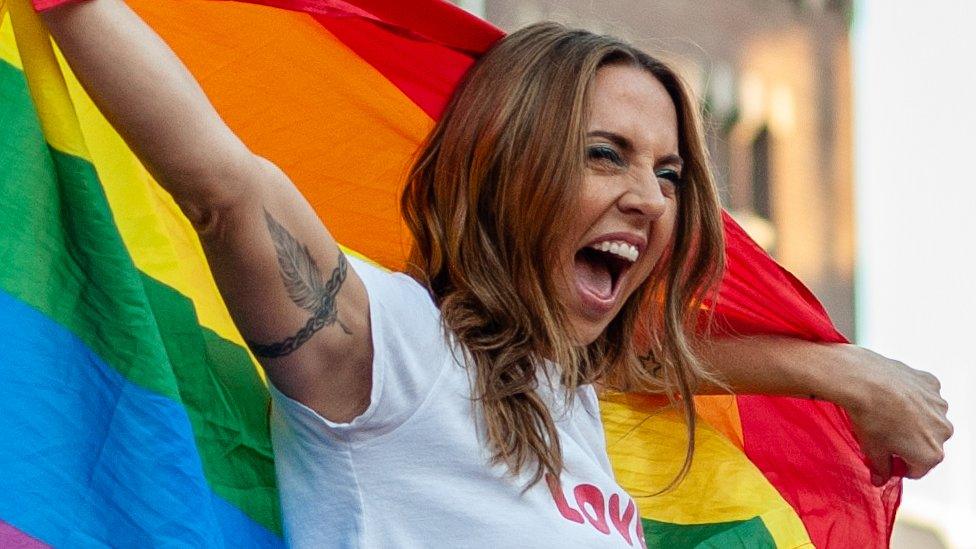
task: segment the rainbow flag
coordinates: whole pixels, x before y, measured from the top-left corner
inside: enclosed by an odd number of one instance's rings
[[[283,544],[267,418],[269,401],[265,380],[224,308],[191,225],[101,116],[62,59],[26,0],[0,0],[0,335],[0,546],[277,546]],[[251,149],[282,166],[347,250],[395,270],[403,265],[410,239],[398,213],[398,195],[412,156],[463,73],[503,33],[452,5],[434,0],[267,0],[251,2],[132,0],[131,5],[167,40],[200,82],[222,116]],[[901,491],[900,481],[875,489],[844,412],[827,403],[757,396],[701,397],[696,457],[687,480],[667,495],[651,496],[672,478],[683,458],[686,441],[681,418],[648,395],[626,394],[603,399],[608,445],[618,478],[639,503],[648,547],[886,547]],[[746,334],[779,334],[821,341],[843,341],[814,297],[726,218],[729,268],[713,310],[725,331]]]

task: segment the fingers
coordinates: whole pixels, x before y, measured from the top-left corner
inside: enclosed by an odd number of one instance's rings
[[[906,462],[899,456],[894,456],[894,454],[891,458],[891,475],[899,477],[903,477],[907,476],[908,472],[908,466]]]
[[[926,371],[912,370],[921,390],[920,394],[923,398],[918,407],[922,420],[912,438],[915,443],[907,445],[902,455],[907,466],[904,476],[915,479],[920,478],[944,460],[944,445],[954,432],[953,424],[947,419],[948,404],[941,394],[941,382],[936,376]]]
[[[935,375],[928,372],[921,371],[926,382],[929,386],[933,388],[936,393],[941,393],[941,383],[939,379]]]
[[[865,454],[871,473],[871,483],[882,487],[892,476],[920,479],[944,459],[943,446],[954,430],[947,417],[948,404],[941,394],[941,384],[937,377],[928,372],[914,369],[900,362],[884,359],[885,375],[876,379],[879,383],[868,400],[848,409],[858,439]]]
[[[867,456],[871,473],[871,481],[874,486],[883,486],[891,476],[891,454],[884,451],[872,450],[868,451]]]
[[[941,448],[939,448],[923,460],[919,461],[907,461],[908,466],[908,470],[906,475],[908,478],[917,479],[921,478],[944,459],[944,453]]]
[[[943,446],[946,440],[951,434],[951,424],[945,421],[939,430],[942,433],[936,432],[926,433],[922,442],[910,450],[913,450],[902,455],[908,466],[906,477],[916,479],[921,478],[944,459],[944,451]]]

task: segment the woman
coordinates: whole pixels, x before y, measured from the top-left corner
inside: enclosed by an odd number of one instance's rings
[[[281,170],[250,153],[226,128],[175,56],[117,0],[95,0],[50,11],[45,19],[85,87],[160,183],[169,190],[198,230],[216,279],[233,317],[274,384],[274,436],[288,538],[297,545],[468,546],[490,540],[499,545],[630,543],[638,534],[628,498],[614,481],[606,458],[593,385],[682,394],[718,389],[698,360],[685,332],[699,300],[718,275],[721,241],[714,190],[708,174],[692,105],[668,67],[617,41],[547,25],[527,29],[505,39],[474,68],[419,156],[404,198],[404,211],[418,243],[412,263],[414,278],[387,274],[345,256]],[[734,390],[818,395],[845,405],[852,413],[866,448],[883,477],[890,453],[905,456],[917,477],[933,465],[950,430],[932,377],[849,347],[825,347],[771,338],[711,345],[704,350],[719,377]],[[618,506],[617,537],[593,530],[559,507],[563,486],[598,490]],[[818,367],[837,359],[852,365],[841,373]],[[894,405],[884,411],[869,403],[879,393]],[[643,338],[634,339],[638,320],[650,321]],[[653,314],[635,314],[646,300]],[[871,379],[882,370],[890,380]]]

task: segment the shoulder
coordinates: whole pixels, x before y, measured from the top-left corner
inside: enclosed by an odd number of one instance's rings
[[[361,258],[349,257],[350,264],[362,281],[367,293],[371,328],[374,347],[386,347],[401,353],[412,348],[428,348],[445,340],[445,333],[440,312],[427,288],[405,273],[389,271]]]
[[[387,270],[367,260],[352,255],[348,255],[349,264],[360,278],[365,286],[371,306],[375,305],[389,308],[404,307],[413,307],[412,312],[420,314],[441,316],[427,288],[411,277],[404,273]]]

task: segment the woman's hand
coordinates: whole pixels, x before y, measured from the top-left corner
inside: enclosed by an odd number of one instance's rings
[[[882,486],[892,475],[892,456],[899,456],[907,465],[906,477],[920,478],[942,461],[944,442],[953,435],[953,427],[947,417],[948,404],[940,395],[941,385],[937,378],[930,373],[914,369],[900,362],[888,359],[872,351],[847,344],[845,350],[849,357],[845,370],[852,375],[851,391],[836,402],[847,411],[853,423],[855,434],[872,468],[872,483]]]

